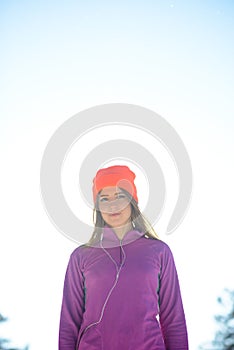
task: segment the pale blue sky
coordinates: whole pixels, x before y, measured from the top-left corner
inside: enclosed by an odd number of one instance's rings
[[[191,350],[196,350],[199,343],[210,338],[213,328],[212,318],[216,309],[216,298],[224,287],[234,287],[230,256],[233,244],[233,180],[234,82],[234,5],[232,1],[66,1],[10,1],[0,1],[1,62],[0,69],[1,76],[0,137],[2,167],[0,184],[2,221],[0,262],[1,267],[0,311],[11,319],[5,330],[20,346],[29,341],[32,350],[44,348],[56,349],[61,290],[68,257],[75,245],[60,234],[52,224],[46,214],[41,201],[39,185],[40,163],[46,145],[54,131],[66,120],[81,110],[101,103],[120,102],[138,104],[153,110],[166,119],[178,132],[185,144],[191,158],[194,175],[194,185],[192,202],[186,217],[176,233],[166,238],[174,253],[180,276],[188,322]],[[144,144],[144,137],[137,142]]]

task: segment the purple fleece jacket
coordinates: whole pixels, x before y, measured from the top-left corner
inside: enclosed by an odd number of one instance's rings
[[[172,254],[167,244],[159,240],[145,237],[144,233],[134,230],[127,233],[122,241],[122,250],[118,238],[111,228],[105,227],[103,231],[103,238],[102,242],[104,249],[100,247],[101,242],[95,247],[80,246],[74,250],[70,257],[65,278],[59,330],[59,350],[188,350],[188,342],[185,317],[181,297],[178,278]],[[124,263],[118,277],[116,271],[123,261],[124,257]]]

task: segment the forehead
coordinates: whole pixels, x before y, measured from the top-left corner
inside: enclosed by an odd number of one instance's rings
[[[107,186],[109,187],[104,187],[100,192],[100,196],[101,196],[105,195],[110,196],[123,192],[119,187],[113,186]]]

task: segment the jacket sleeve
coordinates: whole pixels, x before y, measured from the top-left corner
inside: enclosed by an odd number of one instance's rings
[[[84,309],[84,286],[83,277],[79,262],[79,256],[76,249],[71,255],[68,264],[65,277],[61,310],[60,318],[59,335],[59,350],[75,350],[79,330],[81,325]]]
[[[173,256],[169,248],[166,244],[162,253],[161,260],[160,286],[159,291],[159,319],[164,339],[165,345],[167,350],[188,350],[188,340],[186,323],[182,301],[178,277],[175,265]]]

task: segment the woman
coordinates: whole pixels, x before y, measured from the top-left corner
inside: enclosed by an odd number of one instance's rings
[[[188,350],[188,345],[186,325],[178,278],[172,254],[167,244],[159,240],[153,229],[141,213],[138,206],[137,190],[134,182],[135,174],[126,166],[118,165],[100,169],[93,180],[94,218],[94,232],[89,242],[75,249],[70,258],[65,278],[60,322],[59,339],[59,350]]]

